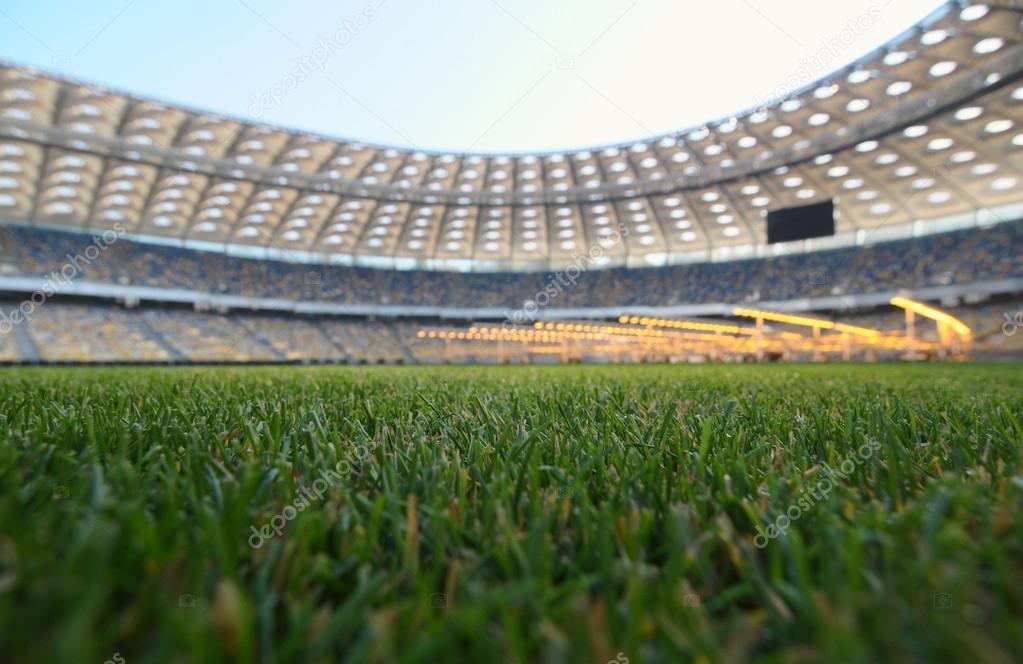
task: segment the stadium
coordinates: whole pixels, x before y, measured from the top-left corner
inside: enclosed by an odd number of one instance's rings
[[[26,62],[0,45],[0,622],[0,659],[35,661],[523,661],[564,662],[797,661],[1017,661],[1023,648],[1023,517],[1023,94],[1023,6],[958,0],[940,4],[879,46],[730,115],[639,139],[569,150],[443,151],[332,134],[273,124],[261,118],[307,74],[304,64],[244,115],[200,108]],[[382,2],[346,26],[345,40],[385,29]],[[491,3],[514,30],[536,33],[513,4]],[[43,44],[11,11],[8,28]],[[782,31],[753,1],[741,3]]]

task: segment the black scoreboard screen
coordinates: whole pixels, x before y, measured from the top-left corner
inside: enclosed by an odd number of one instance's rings
[[[832,200],[803,206],[788,208],[773,211],[769,211],[767,218],[767,235],[769,244],[835,235],[834,204]]]

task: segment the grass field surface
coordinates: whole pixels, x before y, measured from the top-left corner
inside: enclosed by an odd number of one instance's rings
[[[72,662],[605,662],[870,661],[1017,661],[1023,651],[1023,373],[1020,366],[846,366],[20,369],[0,374],[0,660]]]

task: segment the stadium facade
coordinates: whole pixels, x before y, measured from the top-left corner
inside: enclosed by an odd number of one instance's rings
[[[177,106],[7,63],[0,65],[0,287],[5,294],[0,359],[7,361],[189,361],[214,360],[441,361],[451,349],[429,344],[424,328],[487,321],[514,327],[568,320],[608,321],[631,315],[730,318],[738,304],[788,312],[807,311],[860,320],[892,315],[884,307],[899,293],[958,309],[997,350],[1013,346],[1023,335],[1004,334],[1005,323],[1023,327],[1014,300],[1023,290],[1023,75],[1022,10],[1010,4],[950,2],[878,50],[792,94],[730,117],[640,142],[559,153],[490,155],[431,153],[335,139]],[[791,242],[767,243],[768,212],[833,201],[834,234]]]

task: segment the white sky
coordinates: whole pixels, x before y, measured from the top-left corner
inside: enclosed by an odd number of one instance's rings
[[[934,0],[547,0],[315,0],[300,2],[265,0],[88,0],[0,0],[0,57],[198,107],[345,138],[449,151],[512,152],[555,150],[634,139],[677,130],[746,109],[811,74],[820,76],[877,48],[940,5]],[[832,58],[825,69],[808,63],[824,47]],[[274,91],[285,92],[276,101],[263,97]],[[335,36],[337,46],[318,47]]]

